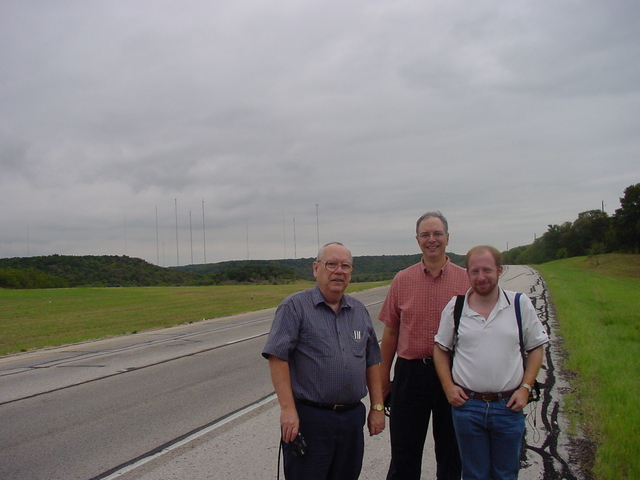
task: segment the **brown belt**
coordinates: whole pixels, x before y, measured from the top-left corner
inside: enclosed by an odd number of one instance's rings
[[[515,389],[503,392],[493,393],[480,393],[471,391],[463,388],[464,392],[471,398],[479,399],[488,402],[492,401],[496,401],[509,398],[518,390]]]

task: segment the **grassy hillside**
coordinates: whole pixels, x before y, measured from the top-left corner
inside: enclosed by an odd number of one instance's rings
[[[640,348],[640,255],[628,255],[608,254],[597,258],[579,257],[556,261],[537,266],[547,285],[556,311],[559,327],[568,355],[564,366],[566,370],[574,373],[572,383],[574,392],[567,395],[565,408],[572,413],[572,418],[598,446],[593,471],[595,478],[604,480],[640,478],[640,413],[636,407],[640,392],[640,363],[637,356]]]
[[[587,257],[575,257],[547,263],[543,265],[550,266],[557,266],[564,269],[572,269],[592,273],[640,280],[640,255],[628,254],[604,254],[599,256]]]

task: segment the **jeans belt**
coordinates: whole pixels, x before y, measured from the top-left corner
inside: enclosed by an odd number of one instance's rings
[[[496,401],[510,398],[517,389],[515,389],[503,392],[493,393],[480,393],[471,391],[463,388],[464,392],[471,398],[478,399],[485,401],[485,402]]]
[[[351,410],[359,406],[362,403],[360,402],[348,404],[332,404],[315,402],[303,399],[295,399],[296,403],[311,407],[320,409],[331,410],[339,412],[343,412]]]

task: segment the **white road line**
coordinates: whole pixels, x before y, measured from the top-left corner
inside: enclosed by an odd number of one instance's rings
[[[191,435],[153,455],[144,458],[133,464],[128,465],[106,477],[102,480],[113,480],[118,478],[124,474],[132,471],[149,462],[158,458],[163,455],[187,444],[205,435],[214,431],[218,428],[249,413],[254,410],[273,401],[276,397],[275,393],[258,402],[247,407],[225,418],[219,422],[212,425]]]

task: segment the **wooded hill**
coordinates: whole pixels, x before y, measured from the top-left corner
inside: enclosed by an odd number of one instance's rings
[[[296,259],[231,261],[209,264],[166,268],[154,265],[141,259],[124,256],[74,256],[52,255],[48,256],[11,258],[0,259],[0,288],[58,288],[88,286],[96,287],[192,285],[249,284],[265,284],[288,283],[299,279],[314,280],[312,272],[313,258]],[[415,255],[367,256],[355,257],[352,282],[391,280],[398,271],[420,261],[420,254]],[[457,263],[465,261],[463,256],[449,253],[450,258]]]

